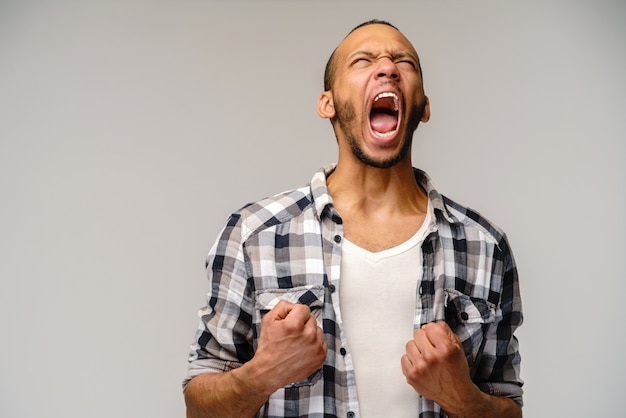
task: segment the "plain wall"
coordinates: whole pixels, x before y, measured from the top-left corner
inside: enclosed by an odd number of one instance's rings
[[[197,323],[196,311],[204,302],[207,287],[203,260],[229,212],[247,202],[306,183],[316,169],[335,160],[336,144],[328,121],[318,118],[315,109],[327,56],[354,25],[374,17],[390,20],[410,38],[421,55],[426,90],[431,99],[432,119],[415,133],[414,163],[430,173],[441,192],[482,212],[506,230],[518,261],[526,321],[520,332],[526,395],[525,417],[622,417],[626,343],[624,325],[626,202],[626,84],[626,4],[622,1],[273,1],[0,1],[0,417],[183,417],[185,412],[180,386]]]

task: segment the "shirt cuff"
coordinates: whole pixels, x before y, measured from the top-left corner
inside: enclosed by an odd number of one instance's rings
[[[507,397],[511,399],[517,403],[521,407],[519,408],[523,407],[523,390],[521,386],[515,383],[499,382],[482,382],[477,384],[480,390],[488,394],[495,396],[502,396]]]
[[[182,384],[183,392],[186,388],[188,383],[196,376],[206,373],[223,373],[232,370],[241,366],[242,364],[238,362],[215,359],[198,359],[189,363],[188,369]]]

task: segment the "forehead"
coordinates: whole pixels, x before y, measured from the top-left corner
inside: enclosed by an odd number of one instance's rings
[[[349,34],[341,43],[337,49],[337,55],[340,60],[348,57],[352,54],[359,51],[366,51],[376,54],[385,53],[408,53],[417,57],[417,54],[411,42],[400,32],[394,28],[383,24],[372,24],[360,28]]]

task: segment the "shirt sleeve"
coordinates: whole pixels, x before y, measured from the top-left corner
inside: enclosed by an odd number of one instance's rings
[[[514,259],[505,235],[499,243],[493,267],[493,277],[499,277],[502,281],[502,287],[498,309],[497,320],[488,327],[485,336],[485,346],[474,379],[479,388],[485,392],[497,396],[506,396],[514,400],[518,405],[523,406],[523,381],[520,376],[520,366],[521,360],[518,341],[514,334],[523,321],[522,307],[517,270]]]
[[[251,359],[253,355],[253,304],[246,269],[243,245],[241,216],[233,213],[209,253],[206,261],[207,273],[210,287],[207,296],[207,304],[198,311],[199,321],[195,342],[191,345],[188,369],[182,385],[184,389],[191,379],[199,374],[211,372],[219,373],[234,369]]]

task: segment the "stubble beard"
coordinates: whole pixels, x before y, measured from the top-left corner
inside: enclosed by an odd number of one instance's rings
[[[357,137],[354,133],[356,114],[355,108],[352,103],[335,100],[334,104],[336,114],[335,118],[341,130],[344,134],[354,156],[363,163],[371,167],[383,169],[393,167],[405,158],[410,151],[412,146],[413,134],[421,119],[425,106],[425,101],[420,105],[415,105],[409,115],[408,127],[405,140],[400,150],[394,155],[386,159],[377,160],[365,153]]]

